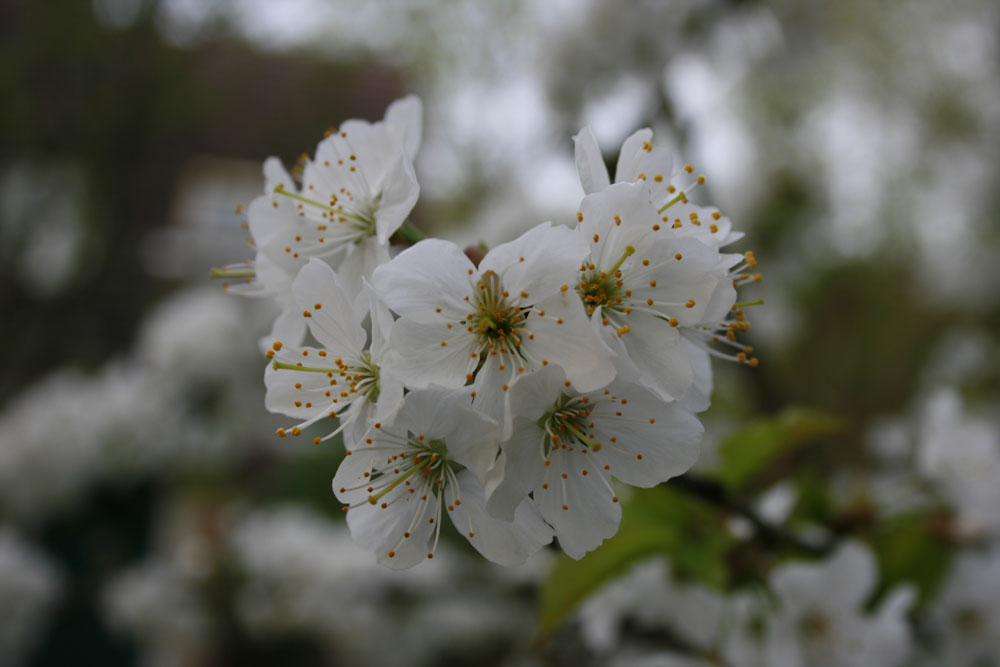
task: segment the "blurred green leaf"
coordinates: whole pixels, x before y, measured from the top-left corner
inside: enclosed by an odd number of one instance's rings
[[[776,416],[756,421],[728,437],[719,447],[720,464],[719,477],[727,486],[737,489],[746,485],[779,458],[815,440],[837,433],[842,427],[840,420],[829,414],[818,410],[799,408],[789,408]]]
[[[623,518],[619,532],[597,549],[578,561],[562,555],[541,588],[539,637],[546,638],[562,624],[585,598],[606,583],[626,573],[630,566],[648,556],[659,554],[669,556],[675,575],[692,578],[717,588],[724,584],[725,577],[724,556],[730,545],[730,538],[724,527],[722,516],[713,509],[666,486],[635,490],[634,495],[623,503]]]
[[[886,592],[898,584],[910,582],[918,588],[918,604],[923,606],[933,598],[947,573],[957,547],[950,537],[950,518],[938,511],[917,513],[887,519],[879,523],[873,537],[873,543],[880,565],[880,580],[881,592]]]

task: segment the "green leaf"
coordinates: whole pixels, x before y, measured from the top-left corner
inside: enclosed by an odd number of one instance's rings
[[[916,585],[919,593],[918,604],[922,605],[933,599],[949,569],[957,548],[944,528],[950,521],[941,511],[926,511],[887,519],[879,523],[873,536],[873,543],[880,565],[880,592],[886,592],[898,584],[908,582]]]
[[[718,473],[721,480],[731,488],[738,489],[745,486],[780,457],[821,438],[837,433],[841,427],[841,422],[837,418],[822,411],[792,407],[774,417],[758,420],[730,436],[720,444],[719,453],[721,464]]]
[[[571,615],[585,598],[604,584],[626,573],[630,566],[651,555],[661,554],[670,558],[675,573],[680,576],[693,578],[715,587],[722,586],[725,578],[724,555],[730,544],[730,539],[724,528],[721,515],[712,509],[663,485],[648,489],[638,489],[623,505],[623,519],[619,532],[597,549],[578,561],[562,555],[541,588],[539,638],[547,638]]]

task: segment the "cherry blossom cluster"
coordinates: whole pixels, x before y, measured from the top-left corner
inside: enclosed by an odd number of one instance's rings
[[[504,564],[519,563],[555,537],[566,554],[578,559],[616,532],[622,512],[615,484],[650,487],[686,471],[697,459],[702,428],[694,413],[709,406],[712,355],[755,366],[757,361],[736,335],[750,327],[736,298],[739,286],[759,279],[753,254],[724,253],[720,249],[742,236],[718,210],[693,204],[687,195],[705,180],[689,166],[675,167],[670,152],[652,144],[652,131],[642,129],[624,141],[613,183],[593,134],[586,128],[575,137],[576,158],[584,193],[573,227],[545,222],[479,256],[442,239],[422,239],[401,250],[393,241],[414,241],[415,231],[406,220],[420,195],[412,162],[421,142],[422,107],[414,96],[393,102],[379,123],[351,120],[328,132],[311,159],[303,158],[290,175],[274,157],[264,163],[265,191],[245,211],[257,256],[249,263],[224,267],[215,274],[242,280],[228,289],[276,299],[282,310],[267,341],[266,408],[294,420],[277,434],[297,436],[313,426],[316,444],[340,435],[347,453],[332,483],[354,538],[391,568],[406,568],[433,556],[445,516],[487,559]]]

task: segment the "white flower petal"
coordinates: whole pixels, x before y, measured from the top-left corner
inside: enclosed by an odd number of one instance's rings
[[[292,292],[298,307],[302,309],[302,314],[309,313],[305,320],[313,336],[335,357],[346,357],[355,358],[363,351],[366,341],[366,335],[355,313],[352,297],[347,294],[337,274],[322,260],[312,258],[299,272],[292,286]]]
[[[589,244],[581,235],[565,226],[553,226],[548,221],[534,227],[513,241],[499,245],[488,252],[479,265],[479,272],[484,275],[491,271],[501,276],[503,288],[513,295],[522,295],[523,303],[536,303],[540,300],[559,291],[563,285],[573,285],[581,263],[589,252]],[[530,296],[523,297],[522,292]]]
[[[371,280],[374,272],[377,268],[390,260],[387,246],[379,243],[375,237],[368,236],[359,243],[351,245],[342,259],[336,265],[338,274],[347,293],[352,295],[355,313],[361,317],[368,312],[368,301],[362,289],[365,282]]]
[[[617,183],[602,191],[585,197],[580,206],[582,220],[579,229],[591,245],[591,261],[600,270],[609,271],[622,257],[628,246],[641,247],[642,242],[653,234],[652,227],[661,222],[650,203],[648,194],[643,184]]]
[[[583,127],[573,138],[575,146],[575,159],[581,183],[585,194],[602,191],[610,186],[610,177],[597,141],[590,127]]]
[[[529,501],[525,500],[518,506],[511,523],[486,514],[483,487],[468,470],[458,474],[459,489],[457,495],[462,502],[450,504],[454,509],[449,511],[452,521],[458,529],[483,556],[492,561],[505,566],[520,564],[552,539],[552,530],[539,516]]]
[[[409,387],[421,388],[435,384],[451,388],[463,387],[478,363],[479,353],[475,346],[475,338],[458,326],[448,327],[449,323],[441,319],[403,317],[394,324],[390,337],[392,350],[383,365]]]
[[[379,296],[389,308],[401,315],[416,313],[433,313],[440,307],[444,316],[460,319],[467,315],[471,307],[466,299],[472,292],[472,281],[478,277],[475,267],[465,254],[455,244],[437,239],[428,239],[418,243],[404,251],[374,272],[372,282]]]
[[[640,383],[654,390],[666,400],[678,399],[683,396],[694,380],[694,376],[691,364],[676,328],[670,326],[665,320],[643,313],[633,313],[629,320],[630,332],[620,338],[630,358],[640,372]],[[616,335],[611,331],[610,336]]]
[[[678,405],[665,402],[650,391],[638,385],[615,383],[608,388],[618,401],[601,401],[598,393],[593,394],[591,421],[595,424],[594,432],[603,447],[593,455],[610,468],[610,474],[624,482],[635,486],[650,487],[686,472],[697,460],[700,450],[699,444],[703,430],[699,420]],[[613,435],[615,442],[609,442]]]
[[[614,501],[612,492],[602,475],[595,471],[591,461],[585,456],[575,452],[561,452],[551,457],[552,465],[546,467],[542,486],[536,488],[534,494],[535,504],[545,521],[552,526],[563,550],[572,558],[579,559],[617,532],[621,517],[620,503]]]
[[[636,179],[630,175],[639,173],[636,166],[643,149],[643,144],[652,142],[653,132],[648,128],[643,128],[630,135],[624,142],[620,151],[616,170],[615,183],[631,182]]]
[[[395,101],[388,107],[385,116],[385,123],[393,137],[401,143],[408,157],[412,160],[419,150],[422,136],[422,126],[423,118],[421,101],[416,95],[410,95]]]
[[[392,162],[381,188],[381,199],[375,215],[377,237],[380,244],[387,244],[391,235],[400,227],[412,210],[419,197],[420,190],[412,164],[406,155],[401,155]]]
[[[502,452],[496,463],[496,471],[492,470],[487,488],[488,495],[487,510],[494,516],[507,521],[513,521],[516,510],[529,493],[541,484],[544,473],[543,442],[546,436],[533,420],[514,416],[511,437],[502,443]],[[544,399],[550,401],[551,393]]]
[[[332,389],[330,384],[331,380],[326,373],[299,371],[283,369],[277,370],[269,363],[265,372],[265,383],[266,389],[265,406],[268,411],[284,414],[294,418],[305,420],[311,418],[320,412],[339,411],[336,404],[332,403],[332,398],[325,395]],[[313,359],[318,351],[312,348],[305,348]]]
[[[436,388],[411,391],[406,395],[403,406],[398,413],[396,423],[406,424],[409,430],[430,440],[443,439],[447,447],[449,458],[465,466],[480,480],[484,480],[496,457],[499,441],[499,427],[496,422],[470,407],[464,391],[448,391]]]
[[[431,520],[438,500],[431,494],[426,495],[426,500],[421,500],[421,495],[406,495],[397,500],[397,504],[383,508],[380,503],[372,504],[364,502],[347,511],[347,522],[353,538],[360,545],[375,552],[378,562],[392,569],[406,569],[424,560],[428,554],[435,527]]]
[[[710,407],[710,401],[713,385],[713,377],[711,361],[711,357],[704,347],[687,339],[682,335],[682,341],[691,364],[693,375],[692,385],[684,395],[680,405],[694,413],[702,412]]]
[[[536,361],[554,363],[563,368],[569,381],[579,390],[587,391],[604,386],[615,377],[615,368],[608,356],[604,346],[596,335],[583,309],[582,302],[574,290],[559,293],[537,304],[526,324],[526,328],[535,338],[523,341],[522,347],[526,356]]]

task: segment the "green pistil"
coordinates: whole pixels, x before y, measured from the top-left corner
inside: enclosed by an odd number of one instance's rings
[[[340,369],[332,368],[319,368],[309,367],[286,363],[275,360],[272,363],[272,367],[276,370],[290,370],[307,372],[328,373],[340,373]]]
[[[384,496],[413,475],[423,469],[422,465],[415,464],[405,473],[375,494],[369,496],[368,501],[369,503],[374,505]]]
[[[596,452],[602,448],[602,444],[585,435],[582,423],[588,416],[588,407],[563,393],[550,410],[537,421],[538,426],[551,435],[554,433],[558,434],[564,430],[570,433],[582,444]]]
[[[275,188],[274,192],[277,194],[281,194],[330,212],[339,213],[336,209],[328,205],[323,204],[319,202],[302,196],[296,193],[293,193],[283,189],[280,185]]]
[[[658,209],[658,213],[662,213],[675,204],[680,201],[684,201],[686,204],[687,200],[686,195],[684,191],[680,191],[674,198],[669,201],[662,207]]]
[[[619,269],[626,259],[635,253],[634,247],[630,245],[626,246],[626,247],[624,252],[615,265],[611,269],[609,273],[613,274]]]
[[[344,366],[337,368],[319,368],[287,363],[276,360],[272,360],[272,367],[276,370],[289,370],[307,372],[321,373],[348,377],[351,381],[352,391],[363,396],[373,403],[377,401],[380,394],[379,381],[379,367],[371,360],[370,353],[366,351],[361,354],[358,366]],[[355,376],[360,376],[357,380],[353,380]]]
[[[760,305],[764,305],[764,300],[765,299],[761,298],[754,301],[742,302],[738,302],[734,304],[733,308],[741,308]]]
[[[629,245],[611,269],[607,271],[603,271],[595,269],[582,274],[580,282],[577,286],[577,291],[583,301],[588,314],[592,314],[597,307],[602,306],[619,311],[623,309],[621,302],[621,295],[623,291],[620,278],[616,275],[626,259],[635,253],[634,247]]]
[[[599,451],[602,447],[602,445],[588,437],[583,433],[569,420],[564,420],[562,423],[578,440],[594,451]]]
[[[516,331],[524,325],[524,319],[519,308],[509,304],[502,292],[499,280],[495,274],[489,274],[477,285],[476,304],[477,312],[468,319],[479,335],[482,344],[490,343],[502,345],[512,352],[516,349],[519,338]]]
[[[224,268],[212,268],[210,271],[210,277],[215,278],[251,278],[256,276],[255,269],[251,268],[230,269]]]

